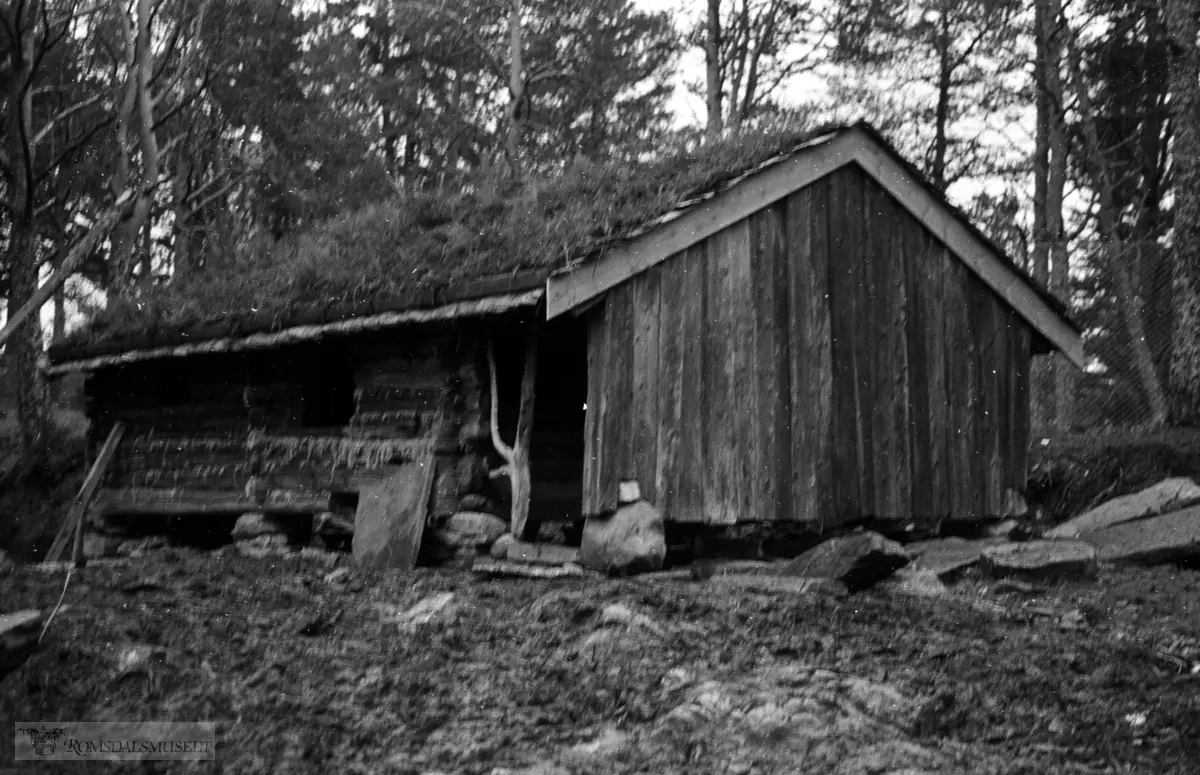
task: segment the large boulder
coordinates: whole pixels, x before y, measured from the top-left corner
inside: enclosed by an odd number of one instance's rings
[[[828,578],[840,581],[852,592],[868,588],[888,577],[911,561],[911,556],[902,545],[870,530],[830,539],[795,558],[782,571],[782,575],[815,578]]]
[[[1100,530],[1085,533],[1080,537],[1097,548],[1101,560],[1121,562],[1153,563],[1183,560],[1200,556],[1200,506],[1171,513],[1120,524]]]
[[[1081,540],[1067,539],[1052,539],[1017,543],[1004,543],[985,550],[980,561],[980,568],[984,575],[993,578],[1014,578],[1027,581],[1092,578],[1097,571],[1097,552],[1095,547]]]
[[[585,523],[579,555],[581,564],[585,567],[614,575],[623,575],[660,570],[665,560],[666,546],[663,518],[660,512],[648,502],[641,500],[620,507],[611,515],[589,517]]]
[[[231,536],[234,541],[244,541],[256,538],[263,535],[288,535],[289,530],[287,525],[259,512],[249,512],[241,515],[237,520],[232,531]]]
[[[1170,478],[1138,492],[1110,500],[1046,532],[1048,538],[1071,538],[1126,522],[1178,510],[1200,502],[1200,487],[1191,478]]]

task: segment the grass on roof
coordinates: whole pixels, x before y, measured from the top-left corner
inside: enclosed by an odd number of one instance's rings
[[[526,269],[556,269],[585,256],[670,210],[687,197],[712,189],[816,133],[794,124],[782,124],[754,132],[727,136],[711,144],[670,147],[642,164],[575,164],[560,174],[522,182],[484,180],[460,190],[427,191],[401,196],[337,216],[277,241],[265,235],[239,247],[233,256],[209,263],[219,267],[139,293],[137,300],[112,303],[69,341],[67,349],[114,341],[142,345],[214,323],[270,318],[276,328],[300,309],[366,301],[377,296],[448,287],[467,280],[498,276]]]

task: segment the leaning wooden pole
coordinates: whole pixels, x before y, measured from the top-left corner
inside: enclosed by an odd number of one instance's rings
[[[90,504],[125,430],[124,424],[118,420],[113,426],[86,478],[57,536],[45,558],[46,562],[57,562],[74,530],[73,560],[82,567],[82,551],[83,535],[86,524],[85,513]]]
[[[492,343],[489,338],[487,346],[491,392],[490,428],[493,445],[506,463],[503,471],[510,479],[512,494],[510,528],[513,535],[519,538],[524,535],[530,510],[531,482],[530,450],[535,404],[535,386],[538,362],[538,317],[536,313],[527,331],[521,388],[519,413],[514,444],[510,447],[500,438],[498,422],[498,389],[494,354]]]

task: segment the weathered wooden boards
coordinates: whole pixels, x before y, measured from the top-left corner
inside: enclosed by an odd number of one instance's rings
[[[589,316],[589,385],[584,510],[588,515],[614,509],[617,481],[635,477],[669,521],[731,524],[738,521],[977,518],[1001,513],[1005,488],[1021,486],[1028,438],[1027,387],[1030,343],[1028,326],[894,199],[852,164],[611,289]]]

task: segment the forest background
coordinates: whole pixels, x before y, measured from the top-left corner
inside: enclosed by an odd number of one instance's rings
[[[238,283],[239,267],[284,240],[318,242],[335,224],[421,194],[470,190],[514,197],[547,176],[577,174],[597,165],[630,165],[728,133],[796,131],[863,118],[873,124],[1003,248],[1065,303],[1084,331],[1090,366],[1081,373],[1061,359],[1039,359],[1033,381],[1035,438],[1095,429],[1191,426],[1200,414],[1200,57],[1198,0],[518,0],[121,0],[5,0],[0,3],[0,291],[8,314],[0,335],[16,445],[27,464],[45,457],[59,433],[38,364],[46,349],[103,309],[139,304],[148,294],[204,276]]]

